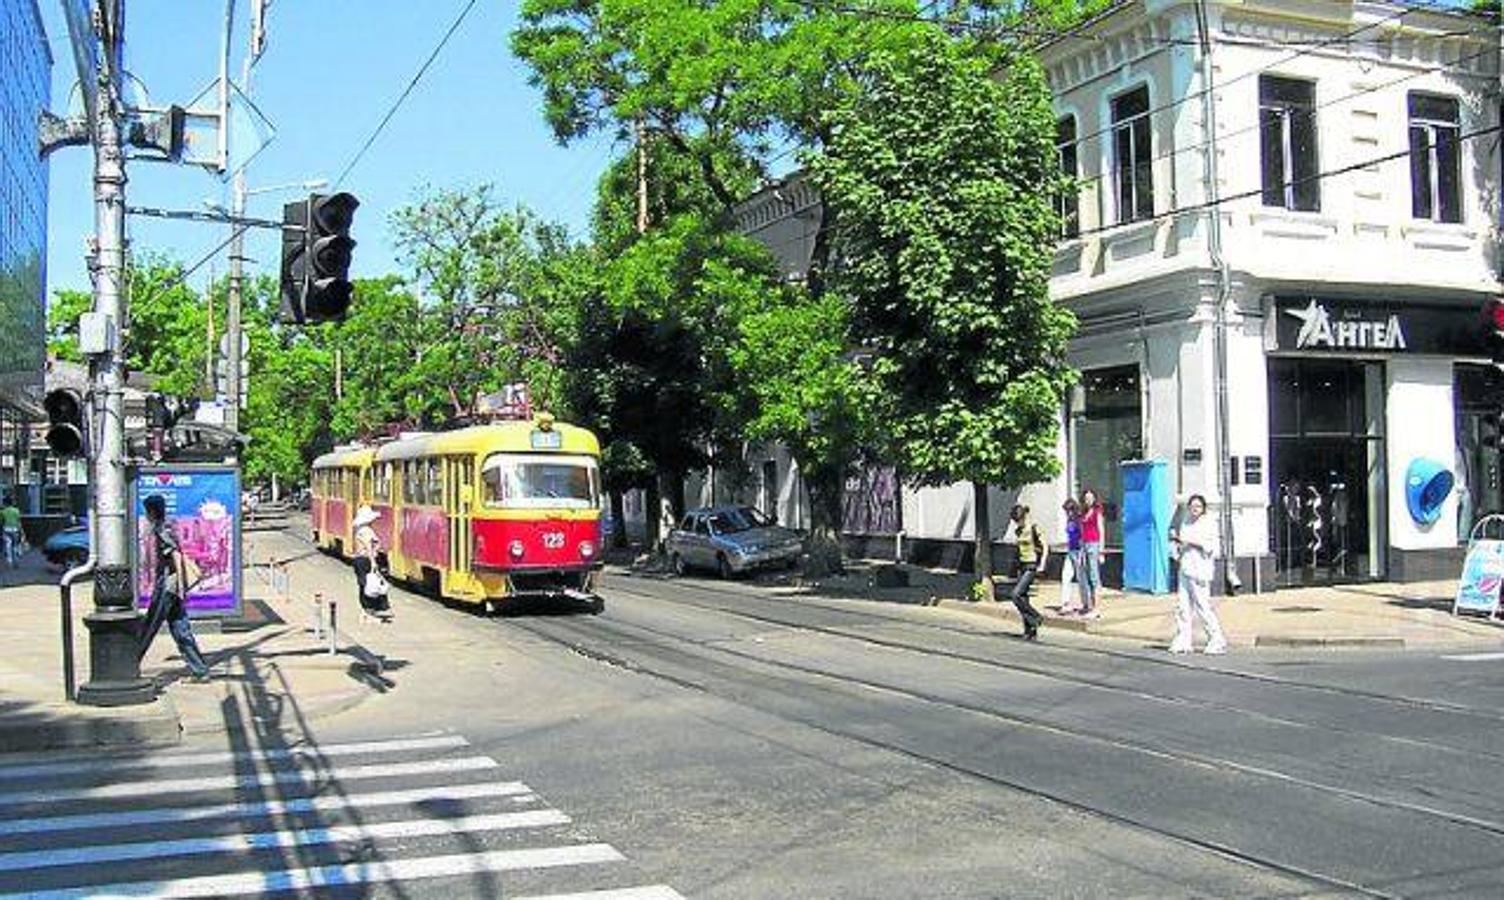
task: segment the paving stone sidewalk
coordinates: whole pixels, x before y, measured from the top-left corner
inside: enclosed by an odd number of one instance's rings
[[[312,565],[309,545],[282,533],[246,534],[245,619],[219,628],[201,621],[194,624],[198,640],[214,671],[208,683],[192,681],[165,627],[142,662],[142,674],[158,685],[158,700],[144,705],[107,709],[65,702],[62,658],[59,569],[47,565],[33,550],[18,569],[0,569],[0,608],[5,612],[10,648],[0,658],[0,752],[114,744],[152,745],[177,743],[184,736],[231,730],[267,731],[286,728],[347,709],[390,688],[379,646],[379,625],[361,622],[353,609],[353,591],[341,570]],[[81,683],[89,679],[88,634],[82,619],[93,607],[89,584],[76,585],[72,600],[76,680]],[[313,591],[342,591],[337,652],[331,655],[326,637],[314,635],[315,608],[311,600]],[[288,561],[291,585],[267,581],[266,560]]]
[[[1297,588],[1219,598],[1218,613],[1234,647],[1277,647],[1504,648],[1504,622],[1451,614],[1457,580],[1409,583],[1385,583]],[[974,603],[966,599],[972,576],[903,566],[908,586],[879,586],[879,570],[892,567],[868,561],[854,561],[847,574],[801,583],[797,577],[775,577],[756,582],[769,590],[790,595],[936,606],[955,611],[1018,621],[1017,612],[1007,600],[1008,582],[998,582],[999,603]],[[1036,582],[1033,603],[1047,618],[1046,628],[1056,628],[1153,645],[1166,645],[1172,633],[1175,594],[1156,596],[1105,590],[1097,619],[1087,620],[1061,615],[1062,592],[1059,582]]]

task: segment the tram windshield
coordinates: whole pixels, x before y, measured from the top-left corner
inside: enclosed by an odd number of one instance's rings
[[[534,507],[578,509],[599,507],[600,503],[600,477],[596,459],[586,456],[545,456],[518,454],[493,454],[486,459],[481,471],[485,506],[502,508]]]

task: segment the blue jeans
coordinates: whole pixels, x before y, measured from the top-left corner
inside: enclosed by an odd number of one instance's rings
[[[1098,542],[1088,542],[1083,545],[1084,564],[1079,571],[1078,578],[1081,588],[1084,610],[1089,612],[1094,608],[1096,599],[1101,586],[1100,563],[1102,552],[1102,544]]]
[[[7,564],[14,568],[18,563],[22,536],[20,531],[7,528],[3,530],[4,556]]]
[[[208,674],[209,668],[197,644],[184,603],[174,594],[163,589],[162,579],[158,578],[146,615],[138,646],[138,658],[143,657],[165,621],[181,655],[193,675],[202,676]]]

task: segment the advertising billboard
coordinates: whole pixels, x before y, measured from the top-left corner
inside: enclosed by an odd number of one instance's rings
[[[154,559],[154,536],[145,516],[144,499],[155,494],[164,497],[168,520],[174,528],[194,581],[185,594],[186,607],[191,618],[242,616],[241,553],[241,495],[239,471],[234,467],[207,465],[169,465],[139,469],[133,485],[131,504],[135,516],[134,568],[138,607],[148,607],[154,582],[153,566],[142,562]]]

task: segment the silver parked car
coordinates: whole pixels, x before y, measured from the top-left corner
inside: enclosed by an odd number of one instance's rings
[[[795,565],[803,549],[802,538],[796,531],[781,527],[757,510],[747,506],[723,506],[690,510],[667,540],[667,549],[674,572],[681,574],[692,568],[712,569],[725,579],[758,568]]]

